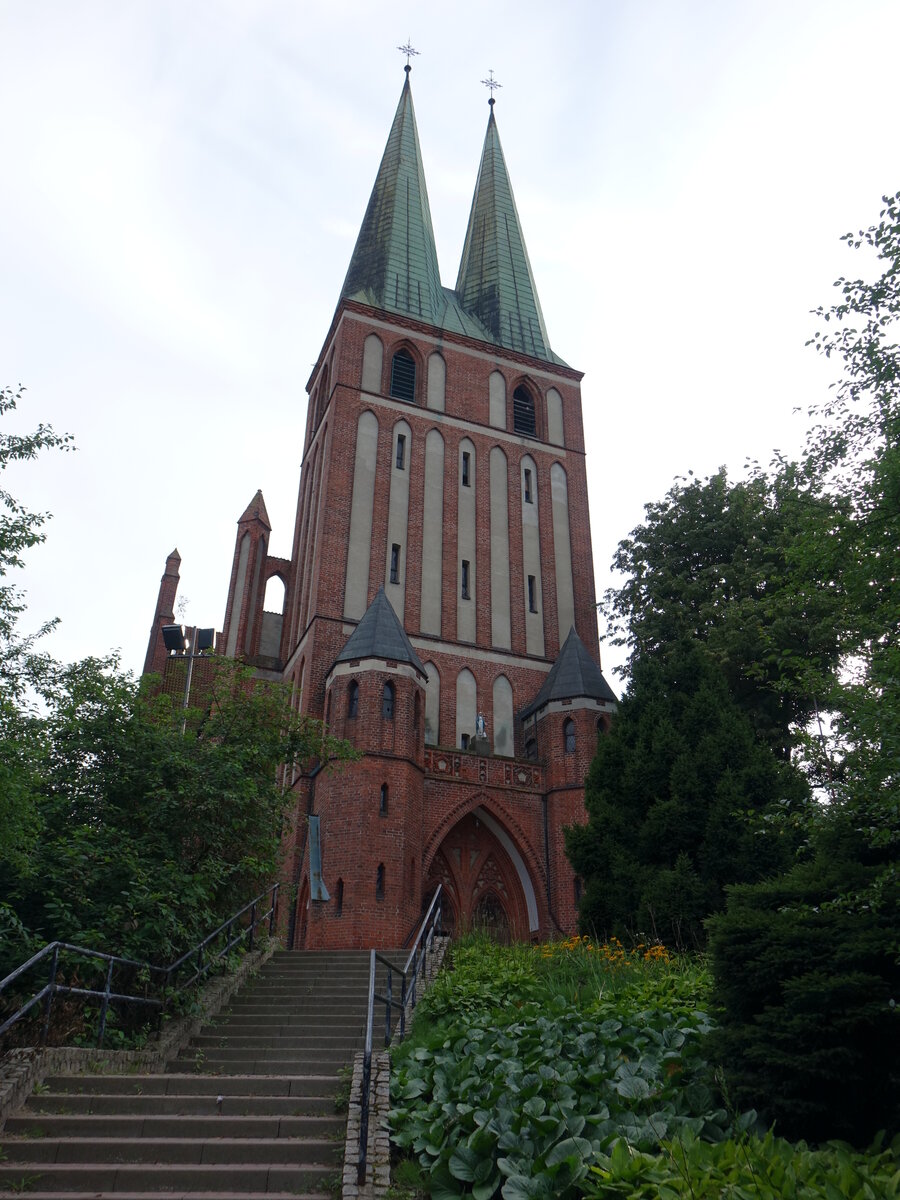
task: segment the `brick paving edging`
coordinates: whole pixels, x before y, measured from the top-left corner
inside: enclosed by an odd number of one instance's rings
[[[26,1047],[13,1049],[0,1056],[0,1132],[4,1126],[7,1117],[20,1108],[46,1076],[101,1071],[124,1074],[132,1072],[155,1073],[164,1069],[165,1063],[179,1053],[211,1018],[224,1006],[252,973],[264,964],[279,947],[278,939],[271,939],[264,949],[247,954],[241,960],[236,971],[214,978],[202,987],[194,1013],[166,1023],[146,1048],[131,1051],[98,1049],[90,1047]]]
[[[391,1181],[390,1145],[387,1117],[390,1107],[390,1082],[391,1068],[389,1051],[373,1051],[371,1081],[366,1180],[362,1186],[357,1184],[357,1167],[359,1143],[363,1065],[363,1051],[354,1055],[342,1178],[342,1200],[378,1200],[388,1191]],[[438,938],[428,962],[424,982],[420,984],[418,1000],[430,984],[442,964],[449,942],[449,938]],[[412,1017],[408,1011],[407,1022]]]

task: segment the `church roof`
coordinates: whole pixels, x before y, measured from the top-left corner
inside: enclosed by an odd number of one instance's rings
[[[425,670],[384,591],[381,586],[352,634],[337,657],[335,663],[371,658],[384,659],[412,664],[425,678]]]
[[[577,633],[572,626],[558,656],[535,700],[520,712],[520,719],[524,719],[550,702],[584,697],[606,702],[618,703],[615,695]]]
[[[550,361],[561,362],[551,351],[502,149],[492,103],[456,286],[457,297],[464,310],[475,315],[490,332],[491,340],[505,347]]]
[[[404,313],[438,326],[445,307],[408,73],[340,296],[391,311]]]
[[[560,365],[567,365],[550,349],[492,108],[455,291],[442,287],[408,71],[406,79],[342,289],[340,297],[412,317],[447,331],[508,348]]]

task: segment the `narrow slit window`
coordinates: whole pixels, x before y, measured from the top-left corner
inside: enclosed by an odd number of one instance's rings
[[[392,683],[386,682],[384,686],[382,708],[382,715],[384,719],[393,720],[394,716],[395,702],[395,690]]]
[[[358,716],[359,704],[359,686],[357,681],[352,681],[348,687],[347,700],[347,718],[355,718]]]
[[[573,720],[570,718],[564,722],[563,729],[564,751],[567,756],[575,753],[576,745],[576,738],[575,725]]]
[[[461,599],[470,599],[470,564],[468,560],[462,560],[461,567]]]
[[[394,356],[392,360],[390,388],[390,397],[414,403],[415,397],[416,375],[416,364],[411,354],[405,349],[401,349]]]
[[[468,750],[469,747],[470,735],[466,733],[462,733],[460,739],[461,749]]]
[[[390,572],[390,582],[393,584],[399,584],[400,556],[400,544],[393,544],[391,549]]]
[[[529,575],[527,580],[528,602],[529,611],[533,613],[537,613],[536,598],[536,579],[534,575]]]
[[[524,498],[525,502],[530,504],[533,503],[532,470],[525,468],[524,471]]]
[[[344,887],[343,880],[339,878],[336,883],[335,898],[336,907],[335,914],[338,917],[342,916]]]
[[[376,878],[375,896],[376,900],[383,900],[385,893],[385,868],[383,862],[377,867]]]
[[[470,452],[463,451],[462,456],[461,481],[463,487],[470,487]]]
[[[405,435],[399,433],[397,440],[395,463],[396,469],[401,470],[405,470],[405,461],[406,439]]]
[[[387,815],[388,809],[388,785],[383,783],[380,790],[379,813],[381,815]]]

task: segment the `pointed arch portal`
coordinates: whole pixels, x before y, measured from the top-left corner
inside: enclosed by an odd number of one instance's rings
[[[522,856],[509,834],[497,820],[481,806],[459,820],[444,838],[433,859],[426,888],[429,893],[439,883],[443,884],[448,910],[446,925],[458,931],[477,927],[486,929],[498,940],[526,940],[539,929],[537,902],[533,885]]]

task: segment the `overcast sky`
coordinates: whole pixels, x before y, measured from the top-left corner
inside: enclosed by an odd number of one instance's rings
[[[75,435],[79,451],[8,471],[3,484],[34,508],[54,513],[45,546],[31,550],[21,581],[28,594],[27,629],[54,615],[62,621],[46,647],[65,660],[120,648],[125,666],[140,671],[166,553],[179,547],[186,621],[221,627],[238,517],[260,486],[273,524],[272,554],[290,554],[306,408],[305,384],[328,329],[403,82],[401,42],[416,45],[412,84],[443,282],[454,285],[488,112],[482,80],[492,68],[500,82],[496,116],[552,347],[582,371],[597,593],[607,587],[614,548],[680,473],[701,473],[800,447],[805,422],[792,411],[822,398],[830,375],[804,343],[837,275],[861,269],[838,237],[877,218],[881,194],[899,188],[897,98],[898,0],[555,0],[458,0],[453,5],[382,0],[0,0],[0,383],[28,386],[15,429],[46,421]],[[603,650],[607,675],[622,654]]]

